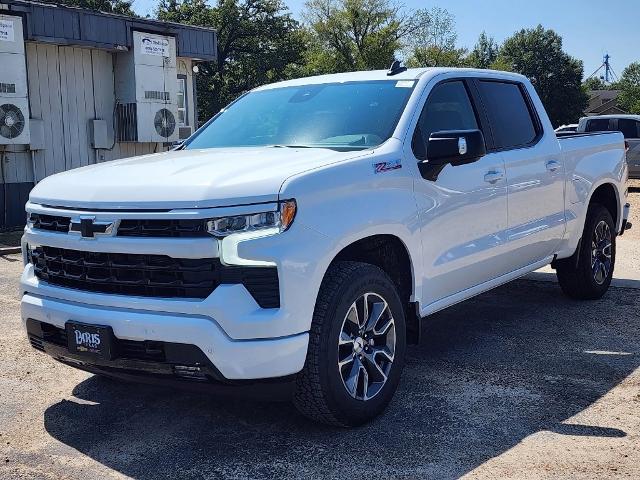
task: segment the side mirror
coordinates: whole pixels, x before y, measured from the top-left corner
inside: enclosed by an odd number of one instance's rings
[[[477,130],[454,130],[433,132],[430,137],[427,144],[426,153],[427,160],[424,163],[434,166],[450,164],[455,166],[472,163],[486,155],[486,147],[484,137],[481,131]]]

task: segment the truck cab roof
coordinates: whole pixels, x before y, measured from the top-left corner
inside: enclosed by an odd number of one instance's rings
[[[508,79],[521,81],[526,80],[526,77],[515,73],[482,69],[442,67],[431,67],[427,68],[410,68],[390,76],[388,70],[361,71],[322,75],[306,77],[278,82],[258,87],[254,90],[263,90],[286,87],[318,84],[346,82],[396,80],[396,81],[417,80],[426,77],[430,78],[447,73],[458,73],[462,75],[481,76],[493,78]]]

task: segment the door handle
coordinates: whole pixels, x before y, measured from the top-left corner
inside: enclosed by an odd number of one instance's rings
[[[499,170],[494,170],[487,172],[484,176],[484,181],[488,183],[494,184],[500,180],[504,178],[504,172]]]
[[[554,172],[561,168],[561,163],[555,160],[551,160],[545,163],[546,169],[550,172]]]

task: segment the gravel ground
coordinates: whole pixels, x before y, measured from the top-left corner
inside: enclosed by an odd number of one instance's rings
[[[307,422],[288,403],[267,403],[222,399],[106,380],[69,368],[30,348],[19,321],[19,298],[15,288],[21,267],[19,256],[0,257],[0,442],[0,478],[90,479],[101,478],[341,478],[496,478],[640,478],[640,289],[612,288],[601,301],[580,303],[565,299],[555,283],[520,280],[431,316],[424,332],[425,343],[410,349],[401,386],[385,415],[368,425],[354,430],[337,430]],[[640,187],[632,193],[635,228],[621,238],[618,261],[622,278],[640,270]]]

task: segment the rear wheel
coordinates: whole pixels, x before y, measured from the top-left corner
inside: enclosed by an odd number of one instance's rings
[[[403,366],[406,346],[405,319],[401,302],[393,283],[385,273],[376,266],[355,262],[338,262],[330,267],[320,289],[312,323],[305,367],[297,379],[294,403],[301,413],[314,420],[338,426],[353,426],[362,424],[380,414],[390,401],[397,387]]]
[[[604,206],[597,204],[591,204],[588,210],[585,226],[579,250],[572,257],[559,262],[556,269],[560,286],[565,294],[575,299],[598,299],[606,292],[611,282],[615,264],[616,242],[615,225],[610,213]]]

